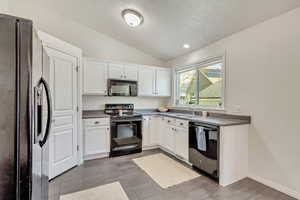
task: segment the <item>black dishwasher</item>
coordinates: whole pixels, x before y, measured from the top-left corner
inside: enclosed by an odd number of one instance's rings
[[[191,122],[189,126],[189,161],[195,168],[199,169],[204,172],[208,175],[215,179],[219,179],[219,139],[220,141],[219,127],[217,126],[195,122]]]

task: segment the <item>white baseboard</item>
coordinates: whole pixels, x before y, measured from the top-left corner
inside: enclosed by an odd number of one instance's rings
[[[157,145],[153,145],[155,146],[144,146],[143,145],[142,150],[150,150],[157,149],[160,147]]]
[[[272,188],[288,195],[295,198],[300,200],[300,193],[296,191],[292,190],[287,187],[274,182],[258,176],[251,174],[248,177],[254,180],[263,184]]]
[[[109,157],[109,153],[98,153],[100,154],[96,154],[84,156],[84,161],[92,160],[97,159],[105,158]]]

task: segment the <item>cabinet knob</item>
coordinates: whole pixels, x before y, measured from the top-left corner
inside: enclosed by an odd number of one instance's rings
[[[99,124],[101,122],[97,121],[95,122],[93,123],[95,124]]]
[[[184,123],[180,123],[181,127],[183,124]]]

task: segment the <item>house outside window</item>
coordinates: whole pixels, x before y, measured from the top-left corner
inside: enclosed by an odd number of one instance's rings
[[[176,71],[176,106],[186,106],[203,108],[220,109],[224,109],[224,98],[225,76],[225,67],[224,56],[210,59],[200,63],[184,69]]]

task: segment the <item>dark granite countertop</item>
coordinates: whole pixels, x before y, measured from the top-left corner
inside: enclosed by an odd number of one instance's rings
[[[252,119],[248,116],[241,116],[224,114],[214,113],[210,113],[210,116],[206,117],[202,117],[201,115],[193,115],[188,113],[170,112],[158,112],[154,110],[137,110],[134,112],[147,116],[158,115],[160,116],[171,117],[179,119],[188,120],[194,122],[204,123],[207,124],[221,126],[232,126],[237,125],[250,124]],[[83,111],[83,119],[96,118],[107,118],[110,116],[106,114],[105,114],[103,110],[99,110],[97,111]]]
[[[249,116],[238,116],[234,115],[218,114],[213,114],[212,116],[204,117],[203,117],[199,115],[195,115],[183,113],[173,112],[167,112],[147,111],[143,111],[141,110],[136,112],[145,115],[158,115],[167,117],[171,117],[186,120],[190,120],[188,121],[203,123],[212,125],[223,126],[230,126],[237,125],[250,124],[251,120]]]

